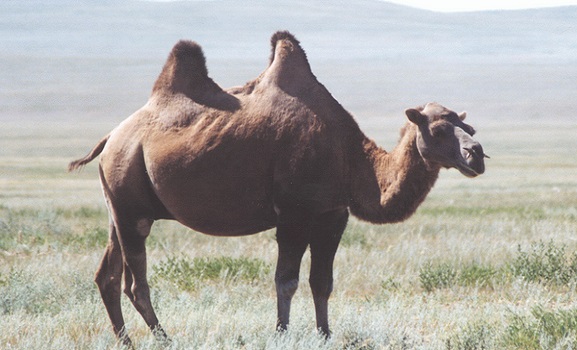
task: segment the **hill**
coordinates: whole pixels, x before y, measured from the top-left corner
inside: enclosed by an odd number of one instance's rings
[[[577,95],[577,35],[577,7],[516,11],[497,11],[470,13],[438,13],[410,8],[374,0],[355,0],[343,2],[307,1],[216,0],[212,1],[129,1],[77,2],[9,1],[0,3],[0,120],[66,121],[70,119],[84,121],[99,120],[113,125],[144,103],[170,49],[179,38],[196,40],[203,46],[211,75],[223,87],[242,84],[258,75],[266,66],[269,53],[269,36],[278,29],[288,29],[298,37],[307,51],[313,69],[319,78],[360,121],[370,126],[385,117],[397,116],[407,107],[435,100],[457,109],[466,109],[491,121],[528,119],[538,122],[550,122],[552,112],[556,121],[575,120],[568,113],[572,98]]]

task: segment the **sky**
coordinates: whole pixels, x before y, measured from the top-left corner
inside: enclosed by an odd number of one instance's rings
[[[577,0],[485,0],[481,1],[465,0],[458,1],[450,0],[386,0],[386,1],[403,5],[424,9],[443,12],[475,11],[486,10],[520,9],[531,8],[550,7],[572,5],[577,5]]]

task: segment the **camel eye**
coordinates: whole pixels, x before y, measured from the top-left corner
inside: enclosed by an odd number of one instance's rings
[[[447,137],[453,133],[453,129],[450,125],[446,124],[442,124],[442,125],[435,126],[431,131],[433,137],[439,138],[443,138]]]

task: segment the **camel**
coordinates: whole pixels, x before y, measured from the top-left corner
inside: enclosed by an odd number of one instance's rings
[[[198,232],[218,236],[250,235],[276,227],[278,258],[275,275],[277,299],[277,330],[287,330],[292,297],[297,290],[301,257],[310,246],[311,262],[309,282],[314,302],[317,328],[323,335],[329,336],[328,300],[333,288],[333,260],[350,213],[362,220],[380,224],[403,221],[413,214],[434,185],[441,168],[455,168],[468,177],[480,175],[485,171],[483,147],[473,138],[474,129],[463,121],[466,113],[459,114],[436,103],[405,110],[408,120],[402,129],[399,143],[390,153],[380,148],[362,132],[354,119],[316,79],[298,40],[290,32],[280,31],[271,37],[272,51],[268,67],[254,80],[242,86],[223,90],[209,77],[201,47],[193,41],[180,41],[173,47],[145,105],[122,122],[99,142],[88,155],[69,164],[70,171],[80,168],[100,155],[99,175],[110,219],[109,240],[95,278],[116,336],[126,344],[130,344],[121,309],[121,280],[124,275],[124,292],[152,331],[161,338],[167,337],[157,318],[150,301],[145,243],[154,221],[163,219],[174,220]]]

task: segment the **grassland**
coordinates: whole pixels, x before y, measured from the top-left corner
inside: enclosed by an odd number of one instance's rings
[[[192,232],[172,222],[157,222],[148,243],[153,300],[162,323],[173,338],[173,349],[490,349],[564,349],[577,347],[577,240],[577,161],[571,152],[577,148],[576,127],[532,126],[505,131],[493,125],[479,126],[479,137],[491,157],[486,174],[470,181],[454,171],[444,171],[428,199],[411,219],[398,225],[374,226],[352,219],[349,224],[335,262],[336,287],[329,307],[334,336],[326,343],[314,330],[312,301],[307,283],[307,255],[305,259],[301,285],[295,298],[290,331],[281,336],[274,333],[275,299],[273,280],[276,252],[274,231],[241,238],[215,238]],[[0,236],[0,347],[19,349],[108,349],[116,347],[107,317],[92,278],[107,238],[107,218],[93,164],[80,174],[65,174],[65,163],[97,138],[103,127],[96,125],[76,126],[89,131],[84,137],[68,138],[75,130],[43,126],[2,129]],[[140,317],[127,302],[124,306],[129,329],[139,349],[159,348]]]
[[[273,281],[277,249],[273,231],[242,238],[215,238],[192,232],[172,222],[157,222],[147,243],[153,302],[163,326],[172,337],[174,349],[577,349],[577,136],[574,107],[577,90],[575,8],[497,13],[437,14],[366,0],[342,2],[279,1],[267,6],[263,1],[236,2],[227,0],[170,2],[1,2],[0,7],[0,163],[0,349],[119,349],[92,277],[107,241],[107,218],[94,163],[78,174],[66,174],[67,162],[82,155],[121,120],[143,104],[172,44],[181,37],[196,40],[204,47],[211,76],[224,87],[240,84],[257,76],[267,63],[268,38],[274,30],[289,28],[302,41],[317,77],[356,118],[364,131],[387,149],[392,149],[403,121],[402,109],[435,100],[457,110],[466,109],[489,159],[486,175],[468,180],[455,171],[443,171],[435,188],[413,217],[399,225],[374,226],[351,219],[335,260],[335,288],[328,311],[334,334],[327,342],[315,332],[312,300],[307,283],[309,256],[305,254],[300,287],[294,300],[290,330],[281,336],[274,332],[276,302]],[[127,299],[123,298],[127,327],[138,349],[161,349]]]

